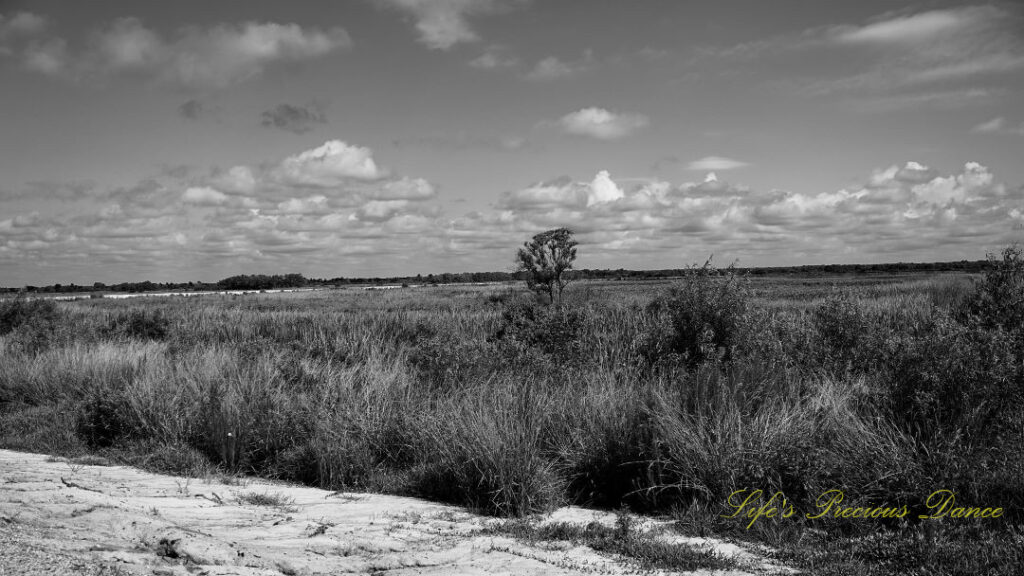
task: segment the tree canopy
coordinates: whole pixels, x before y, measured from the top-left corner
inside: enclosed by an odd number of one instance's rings
[[[559,228],[536,234],[517,251],[516,261],[518,271],[526,272],[526,281],[529,288],[540,294],[547,294],[551,303],[561,300],[561,294],[570,280],[566,272],[571,269],[576,256],[577,243],[573,236],[573,232],[566,228]]]

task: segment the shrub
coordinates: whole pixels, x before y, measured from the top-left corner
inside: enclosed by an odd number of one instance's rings
[[[980,444],[990,442],[999,443],[999,437],[1015,420],[1014,412],[1018,410],[1023,390],[1015,377],[1020,352],[1005,332],[997,330],[991,331],[975,326],[965,326],[946,316],[939,316],[929,333],[920,336],[896,338],[890,341],[886,365],[890,379],[889,393],[895,422],[917,438],[932,441],[962,436]]]
[[[746,315],[749,292],[745,279],[736,274],[733,265],[723,271],[715,268],[709,259],[702,267],[689,269],[683,279],[675,284],[664,294],[656,298],[648,307],[647,312],[654,317],[654,329],[648,335],[644,353],[649,361],[656,362],[666,355],[677,354],[692,366],[717,356],[730,360]]]
[[[835,290],[811,312],[811,323],[815,330],[823,353],[822,363],[827,366],[842,369],[850,369],[857,358],[860,348],[869,332],[869,320],[860,299],[850,291]]]
[[[59,326],[60,312],[54,301],[42,299],[28,300],[22,298],[16,298],[0,302],[0,336],[11,334],[10,346],[14,349],[19,349],[25,352],[33,353],[47,347],[54,338]]]
[[[541,306],[533,299],[522,298],[506,303],[502,313],[502,325],[494,336],[495,340],[517,343],[534,348],[563,360],[569,359],[579,354],[579,343],[586,316],[585,312],[581,309],[562,306]]]
[[[1024,389],[1020,375],[1021,353],[1018,341],[1001,329],[987,330],[977,325],[965,326],[947,317],[940,317],[929,333],[918,336],[893,338],[885,361],[888,379],[882,387],[888,397],[891,421],[916,440],[919,446],[917,457],[929,484],[952,489],[967,500],[998,498],[1008,511],[1019,510],[1024,501],[1024,486],[1020,474],[1024,469]]]
[[[96,390],[80,406],[76,423],[76,433],[90,448],[103,448],[112,446],[120,440],[130,434],[134,427],[134,423],[128,408],[121,395],[108,390],[102,391]]]
[[[1014,245],[1003,250],[1001,260],[990,254],[989,259],[990,267],[977,287],[974,297],[968,307],[984,327],[998,327],[1013,331],[1021,330],[1024,326],[1024,251],[1018,246]]]
[[[104,332],[109,337],[134,338],[146,340],[163,340],[168,336],[170,325],[170,319],[159,309],[150,309],[134,309],[126,311],[120,311],[109,320]]]

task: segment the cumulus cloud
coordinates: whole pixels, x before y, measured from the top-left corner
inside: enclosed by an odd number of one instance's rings
[[[504,193],[494,211],[473,213],[451,221],[448,232],[452,250],[469,257],[478,251],[494,251],[536,231],[563,225],[578,231],[589,265],[621,266],[623,261],[646,261],[655,266],[667,266],[666,259],[686,255],[681,265],[715,254],[744,258],[747,264],[758,265],[766,258],[776,265],[800,260],[861,262],[905,259],[930,260],[976,258],[1015,239],[1013,229],[1023,223],[1024,188],[1012,189],[997,181],[987,167],[975,162],[966,163],[960,171],[948,174],[914,161],[877,170],[859,186],[808,194],[781,190],[757,191],[725,181],[710,173],[702,181],[677,184],[653,179],[628,188],[602,170],[591,180],[577,181],[564,177]]]
[[[116,19],[90,34],[87,45],[73,50],[69,49],[66,40],[55,36],[34,40],[24,48],[24,61],[28,68],[48,75],[69,74],[77,76],[103,74],[136,73],[164,82],[194,87],[222,87],[260,76],[270,65],[315,59],[350,46],[351,40],[347,32],[340,26],[328,29],[304,28],[296,24],[248,22],[237,24],[223,24],[207,27],[193,26],[183,27],[170,36],[165,36],[133,16]],[[70,53],[79,54],[72,59]]]
[[[288,104],[280,104],[262,113],[261,126],[278,129],[298,134],[303,134],[312,130],[317,124],[327,124],[326,114],[319,105],[313,104],[306,106],[299,106]]]
[[[688,164],[688,169],[696,171],[725,171],[744,167],[749,165],[748,163],[730,158],[718,156],[708,156],[703,158],[693,161]]]
[[[99,191],[86,188],[86,199],[62,191],[46,195],[34,192],[29,205],[23,196],[0,198],[5,203],[0,220],[0,266],[21,274],[31,262],[46,262],[79,283],[86,277],[108,281],[110,274],[96,278],[97,270],[115,270],[130,277],[156,270],[159,275],[150,279],[208,278],[212,272],[221,276],[261,269],[318,270],[327,275],[344,273],[339,266],[388,254],[399,260],[427,248],[441,254],[436,186],[422,177],[394,175],[379,166],[370,149],[334,139],[320,146],[276,160],[257,162],[202,174],[192,171],[175,176],[166,171],[130,187]],[[46,206],[35,211],[22,209],[23,205]],[[200,276],[191,274],[198,267]]]
[[[278,170],[279,178],[287,184],[300,186],[335,187],[350,179],[361,180],[376,180],[384,177],[386,173],[378,167],[369,148],[351,145],[339,140],[331,140],[319,147],[287,158],[282,162]]]
[[[160,175],[130,187],[107,191],[85,190],[89,198],[37,195],[30,209],[22,209],[22,198],[0,198],[5,203],[0,220],[0,266],[20,274],[32,263],[45,262],[69,274],[68,281],[94,278],[97,268],[138,276],[151,268],[173,280],[194,269],[206,280],[259,269],[297,269],[315,275],[365,274],[367,262],[385,262],[387,274],[399,274],[411,264],[434,269],[494,269],[494,262],[506,261],[514,247],[537,231],[564,226],[576,231],[581,242],[581,267],[676,267],[703,260],[709,255],[750,265],[816,262],[974,259],[1018,239],[1024,220],[1024,188],[1004,185],[985,165],[973,161],[949,172],[913,160],[883,167],[865,176],[858,185],[811,192],[748,188],[712,173],[690,182],[618,178],[605,169],[580,179],[564,176],[500,193],[492,207],[462,215],[442,215],[436,185],[414,175],[395,175],[381,168],[370,149],[335,139],[310,150],[205,174]]]
[[[470,26],[469,17],[494,13],[513,8],[526,2],[513,0],[377,0],[378,4],[406,13],[413,18],[422,43],[432,49],[447,50],[460,43],[474,42],[479,40],[479,36]]]
[[[625,137],[649,125],[649,119],[642,114],[624,113],[619,113],[596,107],[588,107],[565,115],[557,122],[566,133],[590,137],[602,140],[612,140]]]

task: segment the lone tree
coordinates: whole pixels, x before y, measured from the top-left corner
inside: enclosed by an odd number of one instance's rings
[[[571,269],[576,256],[576,242],[570,229],[559,228],[537,234],[518,251],[516,259],[517,270],[527,273],[526,282],[530,289],[540,294],[547,293],[550,302],[560,301],[562,292],[569,281],[566,272]]]

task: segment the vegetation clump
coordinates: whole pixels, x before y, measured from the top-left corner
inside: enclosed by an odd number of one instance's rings
[[[34,353],[47,347],[56,336],[61,324],[60,312],[55,302],[45,299],[28,299],[20,297],[0,301],[0,336],[8,336],[12,348],[18,348],[30,353]]]
[[[648,338],[646,356],[653,361],[671,353],[678,356],[692,366],[713,358],[731,359],[740,335],[748,305],[749,295],[745,280],[731,266],[723,271],[714,267],[709,259],[703,266],[690,269],[662,295],[654,299],[646,309],[653,318],[653,328]]]

